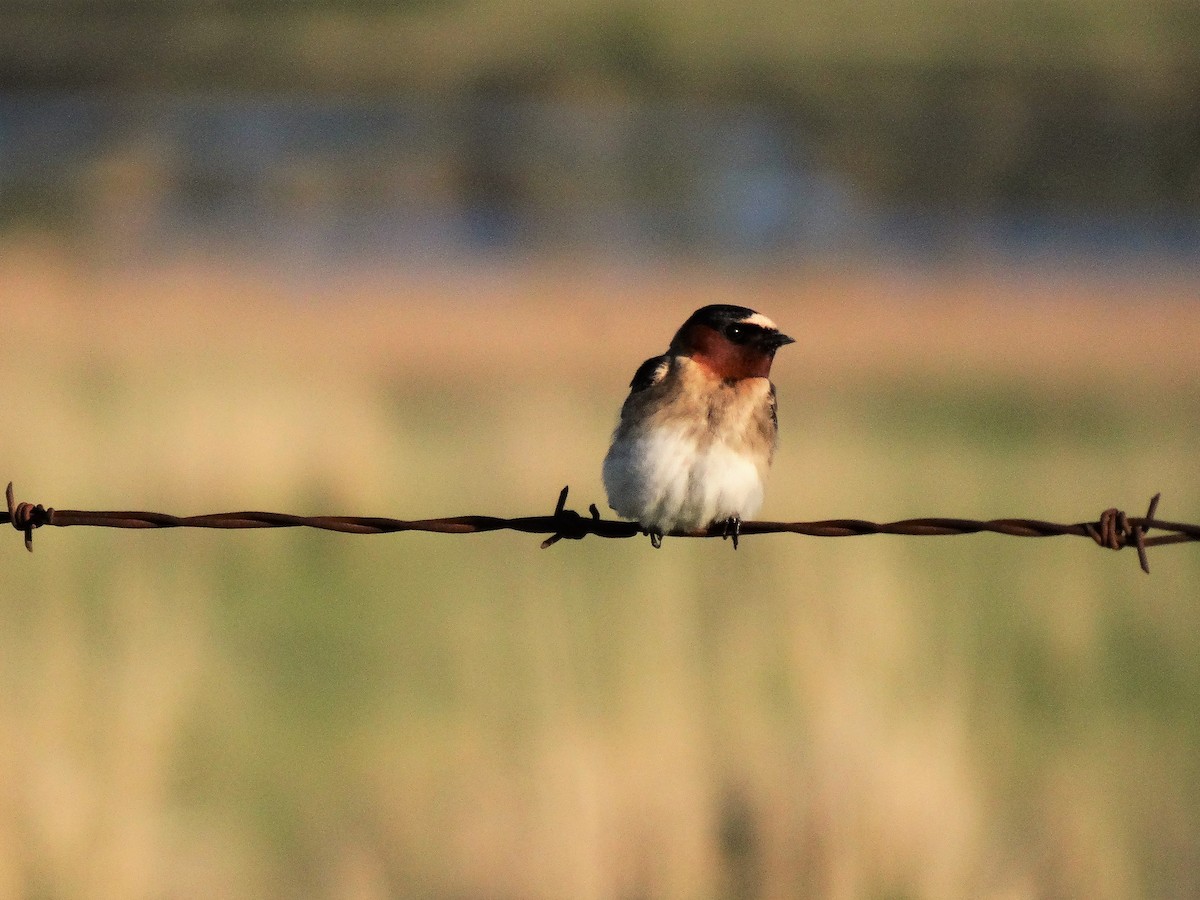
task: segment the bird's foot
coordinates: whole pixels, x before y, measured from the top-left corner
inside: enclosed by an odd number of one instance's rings
[[[658,549],[661,547],[663,536],[663,531],[656,529],[647,529],[647,532],[650,538],[651,542],[653,548]]]
[[[733,548],[737,550],[739,541],[740,531],[742,521],[740,516],[732,516],[725,520],[724,527],[722,535],[723,539],[732,539]]]

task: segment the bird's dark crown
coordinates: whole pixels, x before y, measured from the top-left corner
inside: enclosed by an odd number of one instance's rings
[[[781,333],[771,320],[749,308],[735,305],[718,304],[703,307],[694,312],[676,333],[671,343],[670,352],[684,353],[711,342],[714,333],[718,340],[723,340],[735,345],[751,347],[770,355],[783,344],[791,343],[792,339]]]
[[[703,307],[695,311],[689,318],[684,327],[693,324],[703,324],[718,330],[729,324],[743,321],[756,314],[754,310],[746,307],[726,304],[715,304]]]

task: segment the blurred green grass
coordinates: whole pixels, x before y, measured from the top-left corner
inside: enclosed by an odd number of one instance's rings
[[[1183,897],[1199,891],[1197,556],[1189,546],[1155,550],[1148,579],[1131,553],[1109,554],[1080,539],[1019,540],[994,536],[817,540],[779,535],[747,539],[737,553],[720,541],[582,541],[543,551],[525,534],[357,536],[294,532],[41,530],[32,556],[6,542],[0,678],[0,891],[9,896],[448,897]],[[20,497],[53,505],[205,512],[245,507],[408,516],[547,511],[565,481],[576,509],[603,498],[597,467],[629,374],[506,370],[472,379],[448,346],[446,373],[306,358],[286,317],[264,331],[233,304],[218,314],[225,327],[168,358],[123,350],[97,330],[92,351],[33,367],[34,341],[17,341],[1,370],[12,407],[3,460]],[[1193,461],[1200,423],[1192,380],[1172,378],[1120,392],[1107,380],[1047,384],[974,373],[865,371],[845,383],[812,382],[801,353],[778,362],[783,438],[763,517],[1035,516],[1065,521],[1092,518],[1113,502],[1135,513],[1159,489],[1165,517],[1193,521],[1200,502]],[[243,358],[221,342],[245,329],[277,353]],[[663,341],[636,335],[613,352],[653,352]],[[83,345],[99,306],[76,311]],[[341,314],[333,307],[318,317],[335,335]],[[13,312],[18,334],[38,332]]]

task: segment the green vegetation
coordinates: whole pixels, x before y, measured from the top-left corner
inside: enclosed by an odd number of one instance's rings
[[[1110,554],[1078,539],[750,537],[737,553],[720,541],[567,541],[543,552],[525,535],[357,537],[295,532],[42,530],[29,557],[14,534],[3,546],[6,587],[0,600],[0,873],[13,896],[442,897],[1147,897],[1195,895],[1200,809],[1200,610],[1195,601],[1200,559],[1190,546],[1160,549],[1147,579],[1130,553]],[[577,508],[601,499],[598,464],[628,373],[600,382],[578,370],[547,381],[537,359],[502,380],[471,381],[449,348],[441,371],[419,380],[361,356],[355,369],[335,362],[342,307],[269,324],[227,301],[208,312],[211,331],[164,317],[154,335],[208,334],[188,352],[107,342],[98,324],[92,361],[36,365],[37,316],[9,314],[16,330],[1,372],[13,402],[4,462],[22,497],[78,507],[129,506],[199,512],[244,507],[412,515],[545,511],[567,479]],[[1087,518],[1112,501],[1134,511],[1161,488],[1165,515],[1194,521],[1200,498],[1191,463],[1200,430],[1191,382],[1155,381],[1149,405],[1099,382],[1050,391],[1026,382],[871,375],[834,389],[810,383],[800,349],[779,367],[784,438],[764,515],[785,518],[943,514]],[[54,310],[54,330],[78,343],[104,297]],[[331,359],[287,359],[313,314],[331,337]],[[249,333],[280,355],[239,357],[226,342]]]
[[[617,104],[698,101],[765,109],[795,125],[819,167],[840,173],[869,204],[1000,214],[1031,210],[1057,214],[1196,213],[1200,124],[1192,97],[1200,75],[1200,12],[1187,0],[1078,0],[768,3],[666,0],[639,4],[548,0],[535,8],[508,0],[382,2],[76,2],[0,4],[5,24],[0,40],[0,88],[161,92],[317,94],[354,102],[418,97],[451,104],[512,98],[563,98],[602,118]],[[581,174],[587,195],[595,195],[604,172]]]

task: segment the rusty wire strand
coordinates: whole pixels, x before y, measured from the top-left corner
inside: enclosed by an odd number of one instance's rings
[[[60,510],[15,500],[11,481],[6,490],[7,512],[3,519],[24,534],[26,548],[32,551],[32,530],[44,526],[88,526],[131,529],[183,527],[225,529],[304,527],[354,534],[376,534],[412,531],[452,534],[464,534],[504,530],[551,535],[541,544],[544,549],[563,539],[578,540],[590,535],[608,538],[627,538],[647,533],[636,522],[603,519],[594,503],[586,516],[566,508],[568,488],[562,488],[553,514],[512,518],[476,515],[413,520],[378,517],[330,516],[304,516],[280,513],[247,511],[181,517],[157,512]],[[1114,507],[1104,511],[1097,521],[1068,524],[1013,518],[982,521],[959,518],[921,518],[882,523],[856,519],[840,519],[805,522],[742,521],[739,535],[787,533],[819,537],[841,537],[881,534],[928,536],[989,533],[1020,537],[1086,536],[1102,547],[1116,550],[1135,545],[1142,569],[1148,573],[1147,547],[1200,540],[1200,526],[1155,519],[1159,497],[1156,493],[1144,518],[1130,517]],[[669,533],[670,537],[727,537],[723,522],[701,531]],[[1167,533],[1147,538],[1149,530]]]

